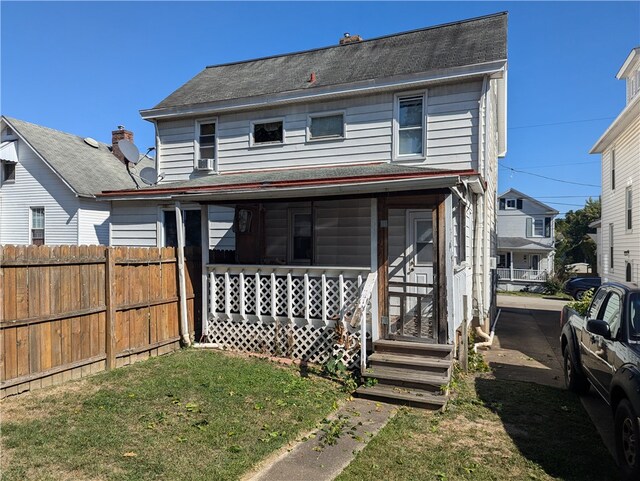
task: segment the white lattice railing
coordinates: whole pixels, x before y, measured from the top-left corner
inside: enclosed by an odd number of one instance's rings
[[[497,272],[499,279],[504,280],[515,280],[534,281],[538,281],[542,282],[548,279],[548,272],[545,270],[521,269],[499,268],[498,267]]]
[[[370,269],[353,267],[282,266],[252,265],[208,265],[207,269],[208,279],[208,323],[203,328],[203,337],[226,348],[244,351],[262,351],[317,362],[324,362],[331,356],[343,351],[343,361],[352,368],[360,356],[358,350],[360,343],[358,334],[348,322],[356,311],[365,279]]]

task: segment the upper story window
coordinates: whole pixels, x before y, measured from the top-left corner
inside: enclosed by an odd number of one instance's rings
[[[44,207],[31,207],[30,211],[31,215],[31,244],[36,245],[44,245],[45,241],[45,211]]]
[[[204,170],[208,171],[217,170],[216,155],[216,143],[217,123],[216,119],[206,119],[196,121],[195,162],[194,167],[198,170]]]
[[[308,117],[307,141],[322,140],[336,140],[346,138],[345,119],[343,112],[336,113],[314,114]]]
[[[499,201],[499,210],[505,210],[523,209],[523,199],[520,198],[516,199],[509,199],[501,198]]]
[[[611,150],[611,167],[610,176],[611,190],[615,190],[615,150]]]
[[[626,230],[633,230],[633,208],[632,187],[630,186],[626,188],[625,196],[626,202]]]
[[[551,237],[551,217],[547,217],[541,218],[527,218],[526,235],[528,237]]]
[[[2,163],[2,183],[15,183],[16,163],[12,162],[4,161]]]
[[[257,121],[251,123],[250,142],[251,146],[282,144],[284,143],[284,127],[282,119],[273,119],[271,120]]]
[[[640,69],[639,69],[627,78],[627,104],[640,92]]]
[[[400,159],[405,158],[423,158],[425,154],[425,98],[426,94],[422,93],[417,95],[397,96],[395,99],[395,147],[395,156]]]

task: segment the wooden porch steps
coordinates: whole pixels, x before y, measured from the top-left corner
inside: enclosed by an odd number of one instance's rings
[[[358,396],[430,409],[443,409],[446,405],[448,392],[446,387],[451,379],[452,369],[452,346],[440,344],[431,344],[403,341],[381,340],[374,342],[374,352],[369,358],[370,367],[361,375],[366,379],[377,379],[377,384],[371,387],[360,386],[356,391]]]

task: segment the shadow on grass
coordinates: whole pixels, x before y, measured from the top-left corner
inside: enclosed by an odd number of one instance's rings
[[[486,407],[498,415],[505,429],[523,456],[540,467],[551,477],[568,481],[604,481],[621,479],[617,467],[576,395],[564,390],[524,382],[499,380],[480,376],[474,381],[478,398]]]

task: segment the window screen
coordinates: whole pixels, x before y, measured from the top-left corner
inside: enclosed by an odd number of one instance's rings
[[[309,135],[310,133],[310,139],[314,140],[319,139],[342,138],[344,137],[344,118],[343,114],[337,114],[335,115],[315,117],[311,117],[310,122]]]

